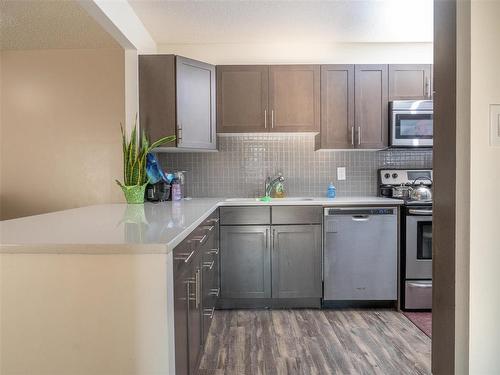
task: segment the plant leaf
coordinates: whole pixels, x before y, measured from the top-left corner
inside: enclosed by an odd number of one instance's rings
[[[176,137],[177,136],[172,135],[170,136],[164,137],[159,139],[150,145],[150,146],[147,152],[149,153],[151,150],[161,145],[175,141]]]

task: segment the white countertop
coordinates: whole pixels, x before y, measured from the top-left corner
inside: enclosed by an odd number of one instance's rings
[[[143,205],[109,204],[91,206],[5,221],[0,221],[0,252],[7,253],[168,253],[184,239],[219,206],[278,205],[317,205],[326,207],[372,205],[400,205],[404,201],[377,197],[348,197],[331,199],[323,198],[296,198],[274,199],[268,203],[261,202],[254,198],[231,199],[215,198],[199,198],[177,202],[147,203]]]

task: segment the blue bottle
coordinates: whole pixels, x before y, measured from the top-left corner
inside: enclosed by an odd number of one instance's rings
[[[336,197],[336,189],[332,182],[330,182],[330,183],[327,190],[327,197],[332,199]]]

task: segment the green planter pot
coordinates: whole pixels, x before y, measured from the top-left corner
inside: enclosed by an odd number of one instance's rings
[[[142,204],[144,203],[145,191],[147,184],[142,185],[125,186],[121,186],[128,204]]]

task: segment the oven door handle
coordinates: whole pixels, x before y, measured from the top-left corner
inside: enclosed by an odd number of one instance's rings
[[[415,209],[409,209],[409,214],[416,215],[424,215],[428,216],[433,214],[433,210],[429,210]]]
[[[407,284],[411,287],[424,288],[432,288],[432,284],[428,283],[424,284],[424,283],[411,282]]]

